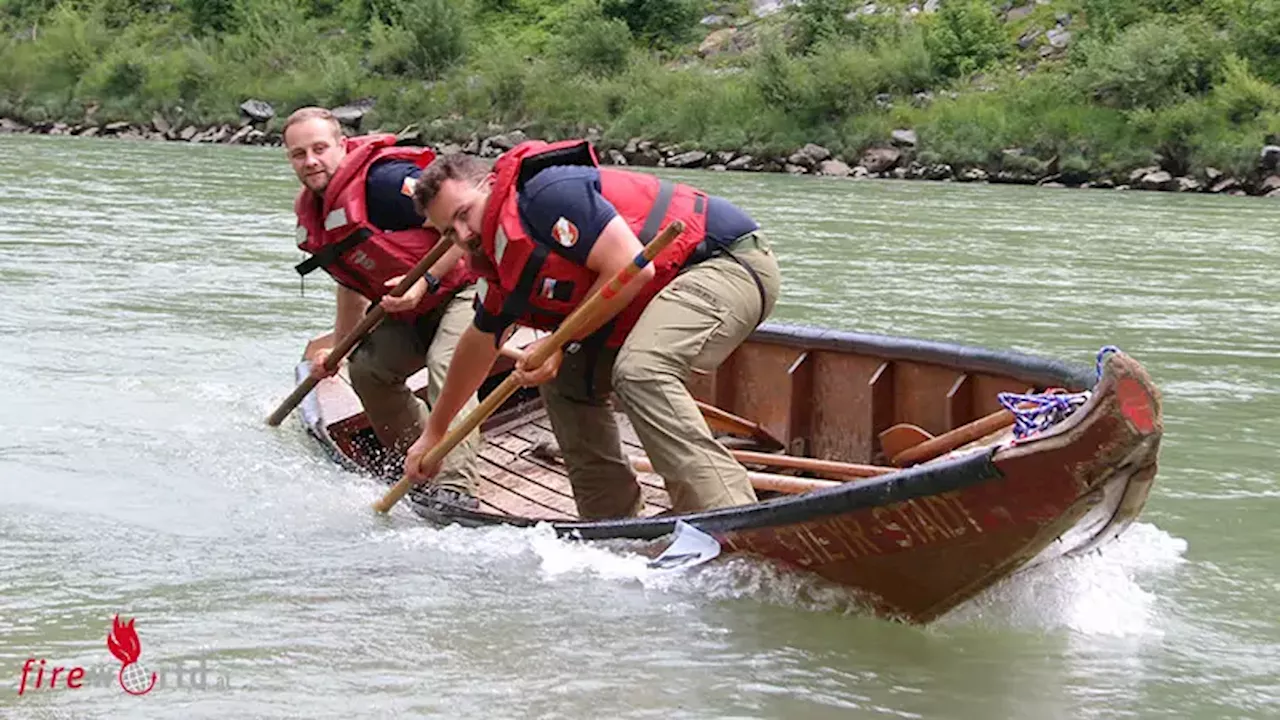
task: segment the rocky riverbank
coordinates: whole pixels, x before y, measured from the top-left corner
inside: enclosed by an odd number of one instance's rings
[[[1026,155],[1019,148],[1008,148],[995,166],[956,166],[943,162],[925,163],[918,158],[916,133],[908,129],[899,129],[883,144],[866,149],[858,158],[839,158],[820,145],[808,144],[787,155],[761,156],[731,151],[711,151],[635,138],[619,146],[602,141],[595,130],[587,135],[596,144],[603,163],[620,166],[665,167],[719,171],[769,172],[857,179],[878,178],[965,182],[981,182],[1078,188],[1125,189],[1263,196],[1280,199],[1280,145],[1265,145],[1260,150],[1256,170],[1246,177],[1234,177],[1211,168],[1188,175],[1177,175],[1157,166],[1135,168],[1122,176],[1100,176],[1059,167],[1057,158],[1043,160]],[[28,123],[0,117],[0,134],[37,134],[238,145],[281,146],[280,132],[268,128],[275,112],[265,103],[250,100],[241,106],[242,122],[204,126],[172,123],[158,114],[145,124],[125,122],[95,123],[90,120],[81,123],[49,122]],[[431,143],[432,130],[442,130],[438,121],[424,130],[412,129],[401,132],[403,139],[436,145],[441,152],[463,151],[492,159],[527,138],[522,131],[499,132],[483,137],[473,134],[467,143]],[[356,106],[334,110],[350,132],[359,132],[361,118],[370,106]]]

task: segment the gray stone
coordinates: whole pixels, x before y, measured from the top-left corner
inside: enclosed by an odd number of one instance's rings
[[[502,151],[509,150],[528,139],[523,131],[519,130],[515,130],[508,133],[496,135],[489,138],[485,141],[489,145]]]
[[[1210,193],[1229,193],[1242,189],[1238,179],[1227,177],[1214,182],[1210,188]]]
[[[930,14],[936,12],[940,7],[940,0],[926,0],[926,1],[923,7],[923,13]]]
[[[706,161],[708,157],[708,153],[700,150],[695,150],[677,154],[667,158],[665,164],[668,167],[685,168],[694,168],[701,167]]]
[[[744,171],[755,170],[755,160],[753,156],[744,154],[736,157],[731,161],[726,164],[726,169],[730,171]]]
[[[863,154],[858,164],[864,167],[872,174],[880,174],[895,167],[901,158],[901,151],[895,148],[868,148]]]
[[[1177,185],[1174,177],[1166,171],[1160,170],[1141,177],[1133,186],[1143,190],[1171,190],[1176,189]]]
[[[1027,4],[1026,6],[1016,7],[1009,10],[1005,17],[1006,22],[1016,22],[1031,15],[1034,11],[1034,7]]]
[[[1153,173],[1160,171],[1160,168],[1156,166],[1149,166],[1131,171],[1128,177],[1128,181],[1130,185],[1134,185],[1139,182],[1142,178]]]
[[[700,58],[708,58],[729,50],[733,47],[734,36],[737,32],[736,28],[725,28],[709,33],[696,50]]]
[[[969,168],[957,176],[957,179],[963,182],[985,182],[988,178],[988,173],[981,168]]]
[[[1266,178],[1261,184],[1259,190],[1259,194],[1268,194],[1280,189],[1280,176],[1273,175]]]
[[[1024,50],[1029,49],[1042,34],[1042,30],[1038,28],[1032,28],[1022,34],[1017,41],[1018,46]]]
[[[77,134],[81,137],[92,137],[98,135],[99,131],[99,127],[95,126],[90,126]]]
[[[1052,47],[1060,49],[1067,47],[1072,42],[1072,34],[1070,31],[1054,28],[1049,30],[1046,34],[1049,43]]]
[[[918,139],[914,130],[908,129],[898,129],[891,132],[891,141],[894,146],[901,147],[912,148],[916,146]]]
[[[27,127],[15,121],[5,118],[0,118],[0,134],[18,133],[27,132]]]
[[[617,149],[609,149],[606,154],[606,155],[611,165],[624,166],[628,164],[625,155]]]
[[[113,122],[106,125],[101,129],[104,134],[118,134],[128,129],[130,125],[127,121],[118,121],[117,122]]]
[[[763,18],[780,12],[783,8],[784,3],[783,0],[753,0],[752,7],[752,12],[756,17]]]
[[[798,165],[788,163],[784,165],[784,171],[790,175],[802,175],[808,173],[808,168]]]
[[[826,148],[812,143],[808,143],[787,158],[785,162],[795,165],[801,166],[807,169],[811,169],[819,163],[831,157],[830,151]]]
[[[725,16],[713,14],[704,17],[699,21],[702,26],[717,27],[725,24],[729,21]]]
[[[727,170],[726,166],[722,164],[714,164],[704,169],[715,172],[723,172]]]
[[[161,133],[168,133],[171,129],[171,124],[159,113],[157,112],[152,115],[152,125],[155,130]]]
[[[1277,169],[1280,165],[1280,146],[1272,145],[1267,145],[1261,150],[1259,161],[1259,166],[1262,171],[1266,172]]]
[[[1205,172],[1205,179],[1209,185],[1213,185],[1225,175],[1218,169],[1211,167],[1206,167]]]
[[[712,154],[715,164],[727,165],[736,157],[736,153],[733,151],[718,151]]]
[[[830,159],[820,162],[818,169],[818,174],[825,176],[838,177],[848,177],[852,172],[851,168],[845,163],[837,159]]]
[[[332,109],[333,116],[343,125],[355,129],[359,128],[363,117],[375,106],[376,98],[368,97]]]
[[[251,126],[244,126],[239,129],[227,139],[227,143],[232,144],[241,144],[255,128]]]
[[[852,170],[851,176],[855,179],[865,179],[871,177],[871,173],[866,168],[861,165],[856,165]]]
[[[242,113],[255,122],[266,122],[275,116],[274,108],[268,103],[264,101],[255,99],[249,99],[242,103],[239,108]]]
[[[1192,178],[1186,177],[1178,177],[1175,181],[1174,189],[1179,192],[1201,192],[1204,186],[1198,181]]]

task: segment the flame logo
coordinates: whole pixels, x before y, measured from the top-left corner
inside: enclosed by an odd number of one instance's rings
[[[157,681],[157,674],[153,672],[148,683],[145,670],[135,666],[141,654],[141,643],[134,626],[135,619],[131,619],[126,623],[121,623],[118,613],[113,619],[112,628],[107,637],[106,643],[109,650],[122,664],[118,677],[119,684],[124,691],[132,695],[145,695],[153,689]],[[125,674],[132,666],[133,672]]]

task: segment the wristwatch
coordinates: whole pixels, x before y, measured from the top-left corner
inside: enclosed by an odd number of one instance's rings
[[[426,272],[423,277],[427,284],[428,293],[432,294],[436,293],[440,286],[440,280],[429,272]]]

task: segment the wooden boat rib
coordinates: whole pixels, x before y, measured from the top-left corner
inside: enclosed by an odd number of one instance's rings
[[[1141,511],[1154,480],[1162,427],[1159,393],[1141,364],[1121,351],[1106,354],[1095,368],[1025,355],[930,341],[766,324],[715,371],[694,376],[688,383],[696,398],[757,423],[784,443],[789,454],[852,463],[884,463],[878,433],[898,423],[912,423],[937,436],[1000,409],[997,393],[1061,389],[1074,393],[1092,391],[1082,407],[1046,430],[1018,441],[1007,428],[932,460],[893,472],[795,495],[763,496],[756,505],[674,516],[660,477],[640,474],[645,509],[638,518],[590,522],[578,521],[564,467],[547,450],[555,441],[535,392],[517,396],[482,426],[480,512],[460,511],[432,519],[477,524],[552,524],[558,534],[590,540],[619,539],[655,540],[669,535],[680,519],[716,537],[726,553],[746,553],[771,559],[853,589],[879,615],[926,623],[1009,575],[1063,555],[1083,552],[1118,536]],[[377,445],[352,390],[340,376],[322,382],[301,406],[306,427],[344,466],[376,473]],[[620,414],[626,452],[640,456],[644,450]],[[305,374],[309,355],[328,341],[313,340],[295,372]],[[409,380],[425,396],[425,372]],[[495,376],[511,368],[504,358],[495,369]]]

